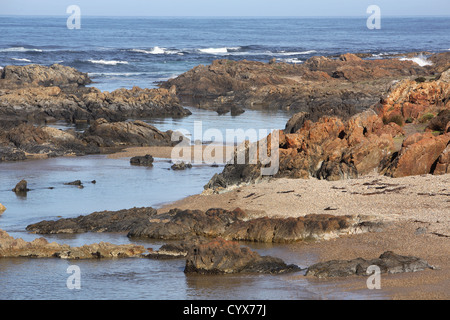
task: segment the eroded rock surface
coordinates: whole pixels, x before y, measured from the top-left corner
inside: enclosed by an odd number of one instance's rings
[[[381,273],[388,273],[393,274],[407,272],[415,272],[433,268],[424,260],[416,257],[408,256],[402,256],[389,251],[382,254],[379,258],[368,260],[361,258],[346,261],[344,260],[333,260],[316,264],[309,267],[306,273],[307,276],[313,276],[321,278],[345,277],[355,275],[367,275],[367,269],[371,266],[379,266]]]

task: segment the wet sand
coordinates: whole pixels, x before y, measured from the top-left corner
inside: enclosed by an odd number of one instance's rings
[[[450,175],[436,176],[429,175],[400,178],[395,179],[375,174],[357,179],[337,181],[333,182],[314,179],[270,179],[257,184],[244,186],[219,194],[205,192],[165,205],[158,209],[161,213],[172,208],[206,210],[210,208],[234,209],[238,207],[250,213],[255,217],[261,216],[280,217],[297,217],[309,214],[362,215],[388,223],[382,232],[348,235],[335,239],[304,243],[300,248],[319,256],[318,262],[337,259],[347,260],[359,257],[370,259],[376,258],[386,251],[394,251],[396,254],[418,256],[437,268],[412,274],[382,275],[382,293],[393,299],[450,299]],[[343,279],[322,280],[311,278],[311,281],[325,281],[350,291],[368,290],[366,284],[366,278],[356,276]],[[159,155],[170,156],[169,149],[139,149],[130,148],[125,155],[129,156],[149,152],[155,157]]]

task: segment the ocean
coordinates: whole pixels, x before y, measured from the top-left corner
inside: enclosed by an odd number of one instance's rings
[[[35,64],[50,65],[58,63],[89,73],[95,87],[108,91],[136,86],[154,88],[160,82],[176,76],[200,64],[210,64],[214,59],[253,60],[268,62],[272,58],[289,63],[301,63],[315,55],[333,56],[349,52],[369,53],[368,59],[416,51],[444,52],[450,50],[450,19],[441,17],[413,18],[382,18],[381,30],[368,30],[365,18],[126,18],[82,17],[80,29],[68,30],[65,17],[22,17],[0,16],[0,66]],[[385,292],[344,291],[331,282],[309,281],[300,274],[274,276],[270,275],[188,276],[183,274],[184,260],[158,261],[143,259],[74,261],[17,258],[0,260],[0,300],[11,299],[169,299],[258,299],[383,299]],[[25,231],[26,225],[46,219],[77,216],[103,210],[117,210],[140,206],[158,207],[165,203],[201,192],[211,177],[223,169],[200,164],[185,172],[170,171],[170,162],[166,159],[157,159],[153,168],[132,167],[127,159],[109,159],[103,155],[72,158],[58,158],[10,163],[0,163],[0,202],[8,208],[0,217],[0,227],[15,237],[30,241],[38,237]],[[204,129],[217,128],[223,132],[227,129],[283,129],[290,115],[283,111],[273,112],[249,110],[238,117],[219,116],[213,111],[190,108],[192,115],[181,119],[161,118],[144,120],[163,130],[186,129],[193,133],[196,121],[202,121]],[[45,236],[48,240],[75,246],[104,241],[120,244],[132,242],[156,249],[163,244],[157,241],[133,240],[122,234],[86,234]],[[317,257],[299,245],[265,245],[247,244],[263,255],[269,254],[304,267],[316,262]],[[68,266],[77,264],[81,270],[81,290],[69,290],[66,285]],[[26,197],[16,196],[11,190],[20,179],[27,179],[31,190]],[[80,179],[86,184],[84,189],[73,188],[63,183]],[[53,124],[62,129],[74,127],[68,123]],[[427,64],[426,55],[415,59],[417,63]]]
[[[89,74],[97,88],[108,91],[136,86],[152,88],[159,82],[174,77],[200,64],[210,64],[214,59],[253,60],[268,62],[272,58],[289,63],[301,63],[315,55],[337,55],[345,53],[369,53],[375,58],[390,54],[399,54],[414,51],[444,52],[450,50],[450,17],[415,17],[403,18],[387,17],[381,19],[381,29],[369,30],[366,24],[367,17],[352,18],[138,18],[81,17],[81,29],[67,29],[67,17],[28,17],[0,16],[0,66],[11,65],[23,65],[33,63],[48,65],[56,63],[73,67]]]

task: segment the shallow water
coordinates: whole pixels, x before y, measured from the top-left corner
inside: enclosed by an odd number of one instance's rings
[[[0,299],[86,299],[90,300],[109,299],[155,299],[159,300],[192,299],[247,300],[286,299],[379,299],[382,295],[369,291],[348,293],[334,287],[333,283],[306,280],[301,272],[288,275],[238,275],[216,276],[187,276],[183,273],[185,260],[159,261],[138,258],[115,260],[68,261],[56,259],[37,259],[15,258],[11,259],[0,259]],[[26,226],[39,221],[90,214],[95,211],[112,210],[149,206],[157,207],[201,192],[204,186],[214,174],[222,171],[224,166],[216,167],[195,163],[192,169],[181,171],[170,171],[171,162],[166,159],[156,159],[152,168],[131,166],[128,159],[109,159],[105,154],[79,157],[67,157],[9,163],[0,163],[0,202],[8,208],[0,217],[0,227],[14,237],[30,241],[41,236],[25,232]],[[162,130],[181,128],[192,130],[196,121],[203,121],[205,129],[216,128],[223,133],[228,128],[282,129],[289,115],[285,113],[265,113],[258,111],[248,111],[239,117],[217,116],[215,112],[195,109],[191,109],[194,115],[180,119],[165,118],[146,120]],[[157,241],[129,239],[125,234],[109,233],[86,233],[71,235],[45,235],[46,240],[77,246],[105,241],[116,244],[136,243],[157,250],[163,243]],[[261,254],[279,257],[288,262],[305,267],[315,262],[316,257],[303,249],[301,245],[247,244]],[[67,268],[75,263],[81,269],[81,290],[69,290],[66,284],[68,277]],[[10,191],[20,179],[26,179],[30,190],[25,198]],[[63,184],[75,180],[82,180],[84,189]],[[65,129],[72,126],[59,122],[59,128]]]

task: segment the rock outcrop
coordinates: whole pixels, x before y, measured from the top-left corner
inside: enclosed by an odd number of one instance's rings
[[[91,82],[87,74],[79,72],[72,68],[59,65],[48,67],[35,65],[27,66],[6,66],[2,71],[0,82],[0,114],[1,118],[10,122],[46,123],[58,120],[64,120],[70,123],[75,122],[89,122],[97,119],[104,118],[110,121],[124,121],[130,118],[134,119],[165,116],[181,117],[192,113],[188,110],[181,107],[179,101],[174,92],[164,89],[142,89],[136,86],[130,90],[124,89],[119,89],[112,92],[102,92],[94,87],[84,87]],[[0,124],[4,125],[4,120]]]
[[[394,274],[408,272],[416,272],[433,268],[424,260],[416,257],[406,256],[402,256],[389,251],[382,254],[379,258],[368,260],[361,258],[347,261],[341,260],[336,260],[318,263],[309,267],[306,273],[306,276],[313,276],[321,278],[345,277],[355,275],[368,275],[367,272],[369,266],[375,266],[379,267],[381,273],[385,273]]]
[[[325,116],[314,122],[309,112],[298,112],[287,123],[284,131],[279,131],[279,171],[271,177],[314,178],[332,180],[355,178],[371,173],[380,173],[395,177],[424,174],[447,174],[449,165],[448,148],[450,136],[450,83],[439,80],[419,83],[415,81],[405,80],[393,86],[388,94],[370,108],[345,120],[337,117]],[[256,182],[267,177],[261,174],[262,165],[258,162],[247,161],[243,164],[235,161],[239,154],[242,159],[242,153],[248,156],[249,146],[237,150],[233,160],[226,165],[222,173],[215,175],[204,188],[218,193],[225,189]],[[317,59],[318,67],[330,61]]]
[[[62,219],[54,221],[42,221],[38,223],[27,226],[26,230],[32,233],[47,234],[62,234],[66,233],[70,234],[74,233],[95,232],[127,232],[145,221],[147,221],[158,212],[152,208],[133,208],[131,209],[112,212],[107,211],[101,212],[95,212],[89,215],[72,218]]]
[[[45,238],[39,238],[29,242],[11,237],[7,232],[0,230],[0,258],[22,257],[39,258],[83,259],[115,258],[138,257],[147,250],[142,246],[130,244],[124,245],[116,245],[103,242],[96,244],[86,245],[79,247],[72,247],[68,245],[55,243],[49,243]]]
[[[98,154],[109,149],[115,149],[130,146],[175,146],[178,142],[172,140],[172,131],[162,132],[154,127],[139,120],[127,122],[109,122],[104,119],[98,119],[92,123],[84,133],[75,132],[74,130],[62,130],[50,127],[35,126],[31,124],[21,124],[8,130],[4,130],[0,129],[0,161],[11,161],[24,160],[28,158],[56,157],[60,156]]]
[[[216,110],[221,113],[228,112],[234,108],[265,109],[279,109],[310,113],[311,120],[315,121],[324,115],[337,116],[345,119],[368,108],[379,101],[380,97],[386,93],[392,81],[412,77],[433,75],[435,71],[430,67],[421,67],[411,61],[401,61],[397,58],[393,59],[364,60],[352,54],[341,55],[336,59],[324,57],[312,57],[303,64],[296,65],[272,62],[267,64],[262,62],[246,61],[217,60],[208,66],[200,65],[174,79],[169,80],[161,85],[166,89],[176,87],[177,93],[182,100],[201,108]]]
[[[237,209],[231,211],[220,209],[210,209],[205,212],[198,210],[185,210],[173,209],[168,212],[157,214],[153,208],[128,209],[115,212],[102,212],[76,218],[62,219],[54,221],[43,221],[26,227],[27,231],[42,234],[93,232],[128,232],[128,237],[141,237],[164,240],[184,240],[192,237],[215,238],[219,237],[228,240],[274,243],[285,243],[305,240],[326,239],[336,237],[343,234],[356,233],[370,230],[363,225],[362,217],[324,215],[308,215],[297,218],[251,218],[244,211]]]
[[[295,265],[288,265],[279,258],[268,256],[262,256],[246,247],[242,247],[239,243],[218,238],[213,241],[195,244],[189,250],[186,259],[186,263],[184,271],[187,274],[221,274],[244,273],[264,273],[277,274],[300,271],[299,267]]]

